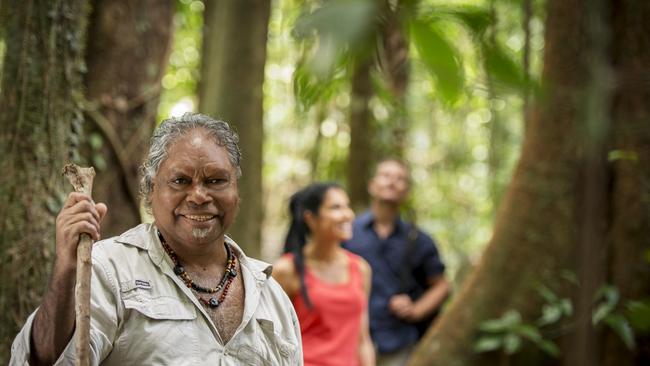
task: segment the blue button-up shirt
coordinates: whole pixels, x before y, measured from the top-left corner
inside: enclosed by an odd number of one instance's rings
[[[445,268],[439,257],[438,251],[433,240],[423,232],[418,230],[416,239],[410,244],[408,239],[412,226],[397,218],[394,231],[385,239],[381,239],[373,228],[374,217],[369,210],[355,220],[353,228],[353,238],[348,242],[344,243],[344,247],[366,259],[372,269],[372,285],[369,303],[369,316],[371,336],[381,354],[397,351],[418,341],[418,332],[415,326],[399,319],[392,314],[388,308],[389,299],[394,295],[409,292],[418,283],[424,284],[428,278],[433,278],[443,273]],[[411,271],[407,276],[402,275],[405,267],[410,265]],[[408,277],[406,282],[403,277]]]

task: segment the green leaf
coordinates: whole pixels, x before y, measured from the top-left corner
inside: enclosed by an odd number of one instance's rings
[[[450,104],[454,103],[459,99],[464,87],[464,77],[461,63],[456,50],[448,39],[443,36],[441,31],[435,27],[435,23],[429,24],[416,20],[411,22],[410,26],[412,43],[414,44],[422,61],[435,81],[439,94],[444,98],[442,99]]]
[[[540,285],[537,289],[537,290],[544,299],[549,303],[554,303],[558,301],[558,298],[556,294],[547,287],[543,285]]]
[[[327,2],[322,6],[310,13],[304,14],[296,21],[296,25],[294,29],[294,36],[299,39],[308,37],[316,33],[322,36],[327,36],[337,41],[337,43],[346,44],[354,43],[364,37],[370,30],[375,20],[377,9],[377,2],[370,0],[332,0]]]
[[[479,353],[493,351],[499,349],[502,345],[502,337],[497,337],[491,336],[489,337],[482,337],[475,343],[474,348],[474,352]]]
[[[521,345],[521,338],[518,336],[514,334],[509,334],[505,336],[504,341],[504,351],[508,354],[512,354],[518,351]]]
[[[602,320],[606,318],[614,309],[614,306],[610,304],[605,302],[598,305],[594,311],[592,317],[592,324],[595,325],[599,324]]]
[[[494,333],[503,332],[507,330],[512,329],[521,323],[521,316],[517,311],[513,310],[509,310],[500,318],[496,319],[492,319],[484,321],[479,325],[479,329],[486,332]]]
[[[620,314],[611,314],[605,317],[604,321],[608,326],[614,330],[624,343],[627,348],[631,350],[635,348],[635,344],[634,333],[628,321]]]
[[[579,281],[575,272],[566,269],[561,271],[561,277],[565,280],[572,284],[577,285],[579,285]]]
[[[103,139],[101,135],[97,133],[91,133],[89,137],[89,144],[93,150],[99,150],[103,145]]]
[[[503,318],[507,325],[511,328],[515,326],[520,324],[522,319],[520,313],[516,310],[509,310],[504,314]]]
[[[107,168],[107,164],[104,158],[101,154],[102,153],[96,153],[92,155],[93,166],[99,171],[103,171]]]
[[[561,308],[564,315],[567,316],[571,316],[573,313],[573,306],[570,299],[566,298],[565,298],[561,300],[559,304]]]
[[[543,340],[538,343],[537,343],[540,349],[541,349],[545,352],[554,357],[558,357],[560,352],[559,353],[559,348],[551,341],[545,340]]]
[[[636,151],[624,150],[613,150],[608,152],[608,161],[610,162],[618,160],[626,160],[635,162],[638,161],[638,155]]]
[[[537,322],[538,325],[542,326],[554,323],[558,321],[562,315],[562,310],[561,306],[555,304],[551,305],[545,304],[542,309],[542,315]]]
[[[504,47],[498,44],[493,44],[483,41],[483,50],[485,61],[486,70],[490,75],[494,83],[502,86],[507,89],[518,91],[522,90],[525,86],[522,67],[515,59],[512,54],[506,51]]]
[[[422,7],[420,8],[418,16],[422,19],[429,21],[455,21],[460,23],[476,37],[480,37],[492,23],[492,19],[489,10],[481,7],[464,5],[432,5],[434,6]]]
[[[344,72],[337,72],[327,78],[321,78],[316,74],[311,72],[304,63],[299,63],[294,71],[293,80],[294,95],[296,96],[298,108],[303,112],[306,111],[315,104],[320,101],[326,101],[333,97],[336,93],[340,91],[343,83],[345,82],[346,76]]]
[[[518,334],[527,339],[536,343],[542,340],[542,336],[540,332],[535,326],[524,324],[520,325],[515,330]]]
[[[507,324],[502,320],[504,319],[490,319],[492,320],[487,320],[479,324],[479,329],[485,332],[495,333],[504,332],[507,328]]]
[[[638,301],[630,301],[627,305],[626,317],[635,331],[645,333],[650,333],[650,299],[645,299]]]

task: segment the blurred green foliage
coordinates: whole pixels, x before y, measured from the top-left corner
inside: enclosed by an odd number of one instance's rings
[[[162,79],[163,92],[161,96],[158,114],[161,120],[172,115],[179,115],[185,112],[196,110],[197,102],[197,85],[199,80],[201,47],[204,5],[202,1],[196,0],[176,0],[176,10],[173,20],[174,29],[170,56],[166,72]]]
[[[414,181],[412,206],[420,226],[436,237],[452,278],[458,278],[479,258],[482,248],[490,239],[493,220],[498,204],[491,195],[490,184],[506,187],[517,159],[524,129],[522,110],[523,69],[521,61],[524,43],[521,4],[517,1],[493,1],[496,23],[490,15],[488,0],[442,1],[421,0],[406,2],[414,6],[405,16],[404,31],[408,34],[411,71],[404,112],[409,116],[406,157],[412,165]],[[264,92],[264,121],[265,137],[263,178],[265,219],[262,254],[264,259],[273,260],[279,255],[287,225],[287,202],[291,193],[315,179],[345,181],[345,167],[350,141],[349,125],[351,61],[356,57],[371,57],[378,26],[378,2],[366,0],[337,0],[325,1],[273,0],[269,27]],[[195,108],[201,44],[202,7],[197,0],[178,1],[175,36],[168,71],[163,81],[164,90],[160,108],[160,118]],[[381,143],[392,140],[394,103],[385,79],[378,70],[373,70],[375,94],[370,103],[373,124],[379,128],[374,138]],[[543,36],[541,1],[535,0],[535,14],[531,23],[531,74],[534,81],[539,74]],[[495,120],[505,133],[498,147],[499,169],[490,170],[488,159],[491,153],[490,134]],[[491,73],[496,94],[489,94],[487,72]],[[487,38],[493,32],[495,44]]]

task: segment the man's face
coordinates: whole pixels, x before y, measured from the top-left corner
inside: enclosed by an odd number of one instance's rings
[[[209,244],[223,240],[223,235],[234,220],[237,212],[239,200],[236,171],[229,161],[227,151],[224,146],[220,146],[207,133],[204,129],[194,129],[174,141],[168,150],[167,158],[161,165],[155,178],[151,195],[152,211],[158,227],[167,241],[185,246]]]
[[[401,204],[406,198],[409,192],[410,185],[408,171],[403,165],[395,161],[385,161],[377,166],[376,173],[370,181],[368,186],[368,190],[372,198],[381,202],[396,204]]]

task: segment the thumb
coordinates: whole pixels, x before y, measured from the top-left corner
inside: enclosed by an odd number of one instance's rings
[[[95,206],[96,209],[100,217],[100,221],[104,218],[107,212],[107,206],[103,203],[97,203]]]

